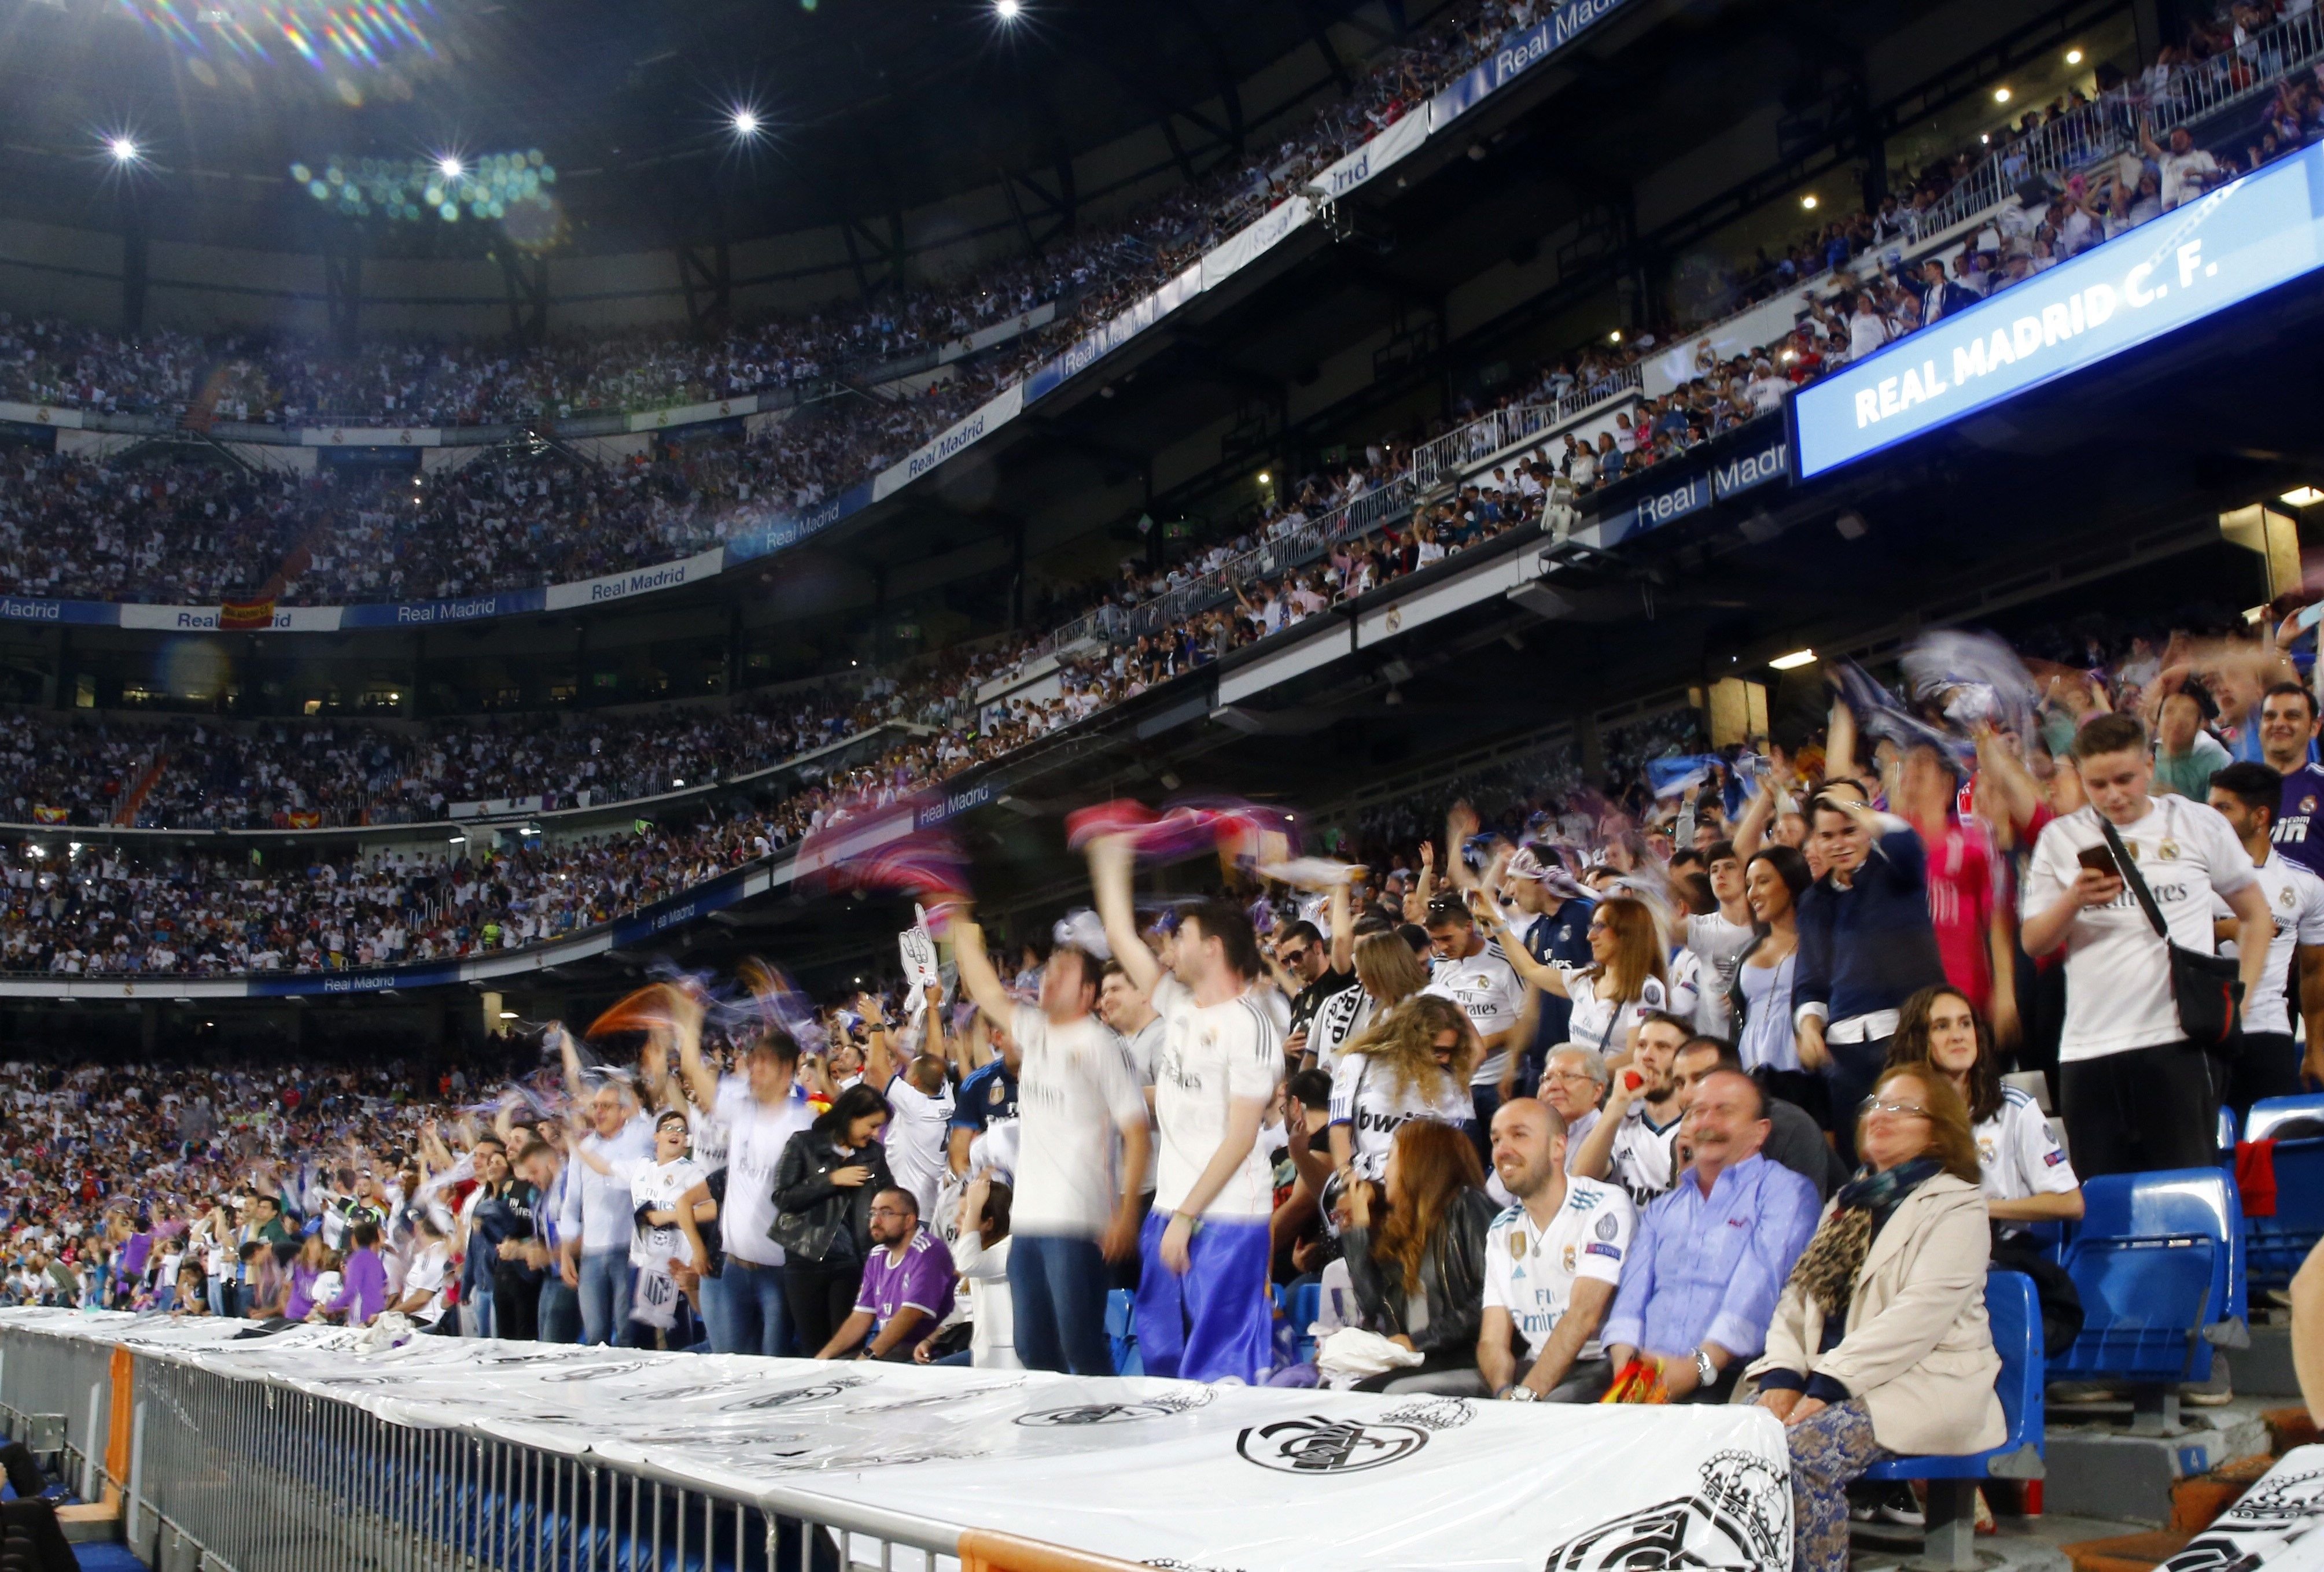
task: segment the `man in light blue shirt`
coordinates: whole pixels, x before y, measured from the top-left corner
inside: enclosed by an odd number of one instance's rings
[[[1694,1159],[1673,1190],[1646,1208],[1601,1341],[1617,1372],[1636,1354],[1658,1363],[1672,1402],[1725,1402],[1744,1366],[1760,1352],[1783,1284],[1814,1229],[1821,1206],[1809,1180],[1760,1155],[1771,1128],[1763,1095],[1748,1075],[1724,1069],[1704,1078],[1682,1126],[1681,1143],[1691,1145]]]

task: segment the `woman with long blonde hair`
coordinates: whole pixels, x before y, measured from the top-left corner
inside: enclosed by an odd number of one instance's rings
[[[1328,1131],[1334,1167],[1342,1181],[1380,1178],[1398,1128],[1415,1119],[1433,1120],[1465,1131],[1474,1112],[1468,1091],[1470,1070],[1477,1055],[1478,1039],[1461,1007],[1437,994],[1417,994],[1393,1007],[1344,1048],[1334,1066]]]

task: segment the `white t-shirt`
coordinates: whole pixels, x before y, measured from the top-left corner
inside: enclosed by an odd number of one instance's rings
[[[1402,1085],[1397,1073],[1365,1053],[1342,1055],[1333,1073],[1330,1123],[1349,1127],[1352,1165],[1363,1179],[1381,1180],[1397,1128],[1414,1119],[1434,1119],[1459,1127],[1474,1121],[1474,1106],[1467,1091],[1449,1075],[1433,1076],[1425,1083]]]
[[[449,1251],[447,1244],[439,1240],[428,1246],[410,1260],[402,1282],[401,1295],[424,1292],[430,1296],[418,1310],[409,1312],[414,1319],[426,1324],[433,1325],[444,1314],[443,1292],[448,1268]]]
[[[1641,1208],[1672,1189],[1676,1170],[1675,1144],[1682,1114],[1674,1114],[1669,1123],[1659,1126],[1653,1124],[1643,1095],[1629,1104],[1612,1140],[1608,1179],[1619,1186]]]
[[[1524,1004],[1525,990],[1497,943],[1489,941],[1476,954],[1457,960],[1437,960],[1432,967],[1431,981],[1423,991],[1443,997],[1461,1006],[1480,1037],[1508,1033],[1517,1024]],[[1471,1085],[1496,1086],[1508,1069],[1511,1052],[1506,1039],[1500,1047],[1487,1053],[1471,1074]]]
[[[2259,988],[2242,1004],[2242,1028],[2247,1033],[2293,1034],[2289,997],[2292,962],[2295,945],[2324,946],[2324,879],[2299,862],[2287,859],[2271,846],[2265,861],[2254,869],[2274,921],[2274,931]],[[2212,917],[2233,919],[2233,909],[2214,895]],[[2240,946],[2231,940],[2218,946],[2221,955],[2238,955]]]
[[[2067,998],[2060,1050],[2061,1062],[2074,1062],[2184,1040],[2172,992],[2166,951],[2127,885],[2108,906],[2082,910],[2070,924],[2065,937]],[[2172,942],[2202,953],[2212,952],[2211,896],[2236,893],[2255,882],[2252,861],[2222,816],[2207,805],[2168,795],[2150,800],[2150,811],[2135,824],[2116,831],[2163,915]],[[2087,806],[2048,825],[2040,835],[2024,884],[2020,918],[2036,915],[2057,902],[2080,871],[2078,858],[2083,848],[2105,845],[2094,809]]]
[[[2028,1094],[2014,1087],[2005,1087],[2002,1108],[1991,1117],[1972,1126],[1979,1158],[1984,1194],[1995,1200],[2023,1200],[2037,1194],[2064,1193],[2078,1189],[2080,1181],[2037,1105]]]
[[[674,1212],[681,1197],[707,1178],[704,1170],[690,1158],[681,1157],[663,1164],[650,1159],[621,1161],[611,1165],[629,1185],[633,1208]],[[633,1266],[666,1272],[671,1260],[690,1255],[681,1228],[674,1223],[633,1231],[629,1257]]]
[[[1269,1099],[1282,1073],[1281,1049],[1268,1015],[1246,996],[1208,1007],[1197,1007],[1191,989],[1167,974],[1153,989],[1152,1003],[1165,1022],[1165,1036],[1157,1065],[1155,1113],[1160,1139],[1155,1209],[1166,1213],[1177,1210],[1223,1141],[1232,1105],[1237,1099]],[[1262,1143],[1256,1142],[1204,1215],[1224,1221],[1264,1221],[1272,1211],[1272,1168]]]
[[[731,1132],[724,1121],[714,1115],[706,1115],[688,1102],[683,1105],[687,1117],[689,1128],[689,1155],[706,1176],[718,1173],[727,1166]]]
[[[1504,1309],[1509,1315],[1529,1356],[1538,1355],[1570,1307],[1574,1282],[1584,1278],[1617,1286],[1636,1225],[1637,1212],[1629,1198],[1613,1184],[1569,1176],[1566,1199],[1546,1228],[1537,1231],[1522,1204],[1509,1206],[1489,1226],[1482,1305]],[[1594,1338],[1579,1354],[1584,1359],[1600,1357],[1600,1347]]]
[[[1729,994],[1738,960],[1753,941],[1755,931],[1748,924],[1734,923],[1717,912],[1687,918],[1685,951],[1700,958],[1704,969],[1693,1016],[1698,1032],[1723,1038],[1732,1037]]]
[[[899,1186],[916,1196],[924,1219],[936,1218],[938,1194],[948,1171],[948,1130],[955,1102],[949,1084],[943,1085],[934,1097],[920,1091],[905,1075],[898,1074],[882,1089],[893,1109],[893,1117],[884,1131],[884,1147],[890,1169]]]
[[[1010,1224],[1013,1235],[1095,1236],[1103,1232],[1115,1207],[1114,1151],[1115,1135],[1122,1126],[1145,1124],[1147,1112],[1143,1093],[1120,1038],[1093,1015],[1056,1025],[1036,1006],[1019,1006],[1009,1025],[1022,1052],[1018,1075],[1019,1144]]]
[[[1571,1003],[1567,1040],[1578,1045],[1593,1049],[1612,1059],[1627,1051],[1630,1031],[1643,1014],[1670,1008],[1670,992],[1662,979],[1650,976],[1645,979],[1639,997],[1618,1007],[1609,999],[1601,999],[1597,992],[1598,979],[1586,975],[1590,970],[1560,963],[1558,969],[1564,976]]]
[[[791,1135],[808,1127],[816,1115],[802,1085],[794,1080],[788,1098],[771,1108],[752,1097],[745,1075],[731,1074],[721,1079],[714,1112],[729,1130],[729,1175],[720,1219],[723,1247],[728,1255],[748,1264],[783,1265],[784,1251],[767,1236],[777,1216],[773,1192],[779,1155]]]

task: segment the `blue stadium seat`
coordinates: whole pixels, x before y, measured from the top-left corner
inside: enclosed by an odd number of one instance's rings
[[[1129,1290],[1114,1289],[1108,1293],[1105,1328],[1111,1343],[1115,1372],[1119,1376],[1143,1375],[1142,1356],[1139,1353],[1135,1330],[1134,1297]]]
[[[2217,1146],[2221,1165],[2233,1172],[2239,1132],[2233,1108],[2223,1106],[2219,1108]]]
[[[1290,1295],[1289,1323],[1298,1359],[1312,1362],[1315,1355],[1317,1341],[1309,1330],[1321,1313],[1322,1292],[1319,1282],[1309,1282],[1301,1283]]]
[[[2084,1181],[2086,1215],[2066,1246],[2064,1265],[2080,1291],[2087,1319],[2072,1348],[2052,1366],[2052,1377],[2118,1382],[2166,1393],[2161,1410],[2165,1427],[2175,1421],[2175,1384],[2204,1381],[2210,1375],[2212,1346],[2240,1347],[2247,1344],[2242,1263],[2242,1218],[2232,1176],[2216,1167],[2106,1176]],[[2148,1393],[2142,1394],[2142,1411],[2152,1410]]]
[[[1987,1273],[1986,1301],[1993,1340],[2003,1365],[1996,1385],[2007,1429],[2003,1443],[1990,1450],[1969,1455],[1899,1457],[1874,1465],[1863,1477],[1886,1481],[1928,1481],[1927,1534],[1923,1564],[1966,1572],[1979,1566],[1974,1549],[1974,1496],[1977,1481],[1987,1478],[2038,1479],[2043,1476],[2045,1366],[2039,1297],[2032,1279],[2022,1273],[1997,1270]]]
[[[2276,1211],[2273,1217],[2246,1218],[2245,1239],[2249,1286],[2261,1290],[2287,1288],[2293,1274],[2324,1234],[2324,1135],[2275,1136],[2274,1133],[2295,1118],[2324,1119],[2324,1094],[2262,1099],[2252,1107],[2245,1138],[2249,1142],[2273,1139],[2273,1160],[2276,1181]]]

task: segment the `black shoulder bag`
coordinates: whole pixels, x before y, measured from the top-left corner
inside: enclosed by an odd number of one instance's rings
[[[2168,926],[2149,888],[2109,820],[2092,810],[2116,864],[2166,949],[2172,989],[2181,1028],[2190,1044],[2214,1053],[2227,1050],[2237,1025],[2237,1013],[2243,993],[2239,961],[2183,947],[2171,939]]]

